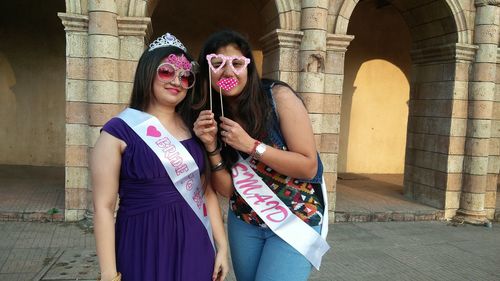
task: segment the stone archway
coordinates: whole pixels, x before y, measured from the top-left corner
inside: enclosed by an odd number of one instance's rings
[[[151,20],[160,5],[160,1],[131,0],[127,1],[97,1],[67,0],[66,5],[66,13],[58,13],[65,27],[67,51],[66,58],[67,71],[66,84],[66,165],[66,199],[65,220],[77,220],[92,216],[91,187],[88,163],[88,159],[99,133],[100,127],[127,104],[132,85],[134,71],[137,61],[153,33]],[[278,15],[275,2],[271,1],[252,1],[259,15],[268,26],[274,28],[284,19]],[[256,44],[260,45],[258,38],[265,32],[262,28],[259,35],[253,36]],[[292,16],[297,19],[297,13]],[[283,5],[288,5],[284,0]]]
[[[60,24],[54,14],[64,8],[64,4],[53,2],[44,4],[36,1],[27,1],[22,5],[8,1],[0,3],[0,8],[3,12],[0,22],[0,101],[0,203],[3,219],[12,220],[62,220],[61,211],[64,207],[64,133],[65,129],[64,114],[64,73],[65,62],[63,58],[65,50]]]
[[[468,22],[468,20],[465,16],[465,11],[458,0],[437,0],[433,2],[445,5],[449,10],[448,15],[453,18],[453,25],[457,35],[457,43],[472,44],[472,38],[473,22]],[[348,22],[358,1],[354,0],[344,0],[337,10],[333,9],[335,6],[331,4],[331,15],[336,15],[329,20],[329,32],[337,34],[347,34]],[[397,0],[393,1],[387,1],[392,5],[396,6],[400,11],[405,12],[407,8],[411,8],[413,6],[420,6],[415,2],[408,2]]]
[[[144,48],[145,39],[150,33],[150,19],[144,16],[152,12],[157,1],[119,1],[118,6],[116,1],[92,1],[68,0],[66,4],[66,13],[58,13],[66,30],[66,134],[65,188],[66,198],[65,219],[69,221],[79,220],[92,216],[91,187],[88,163],[89,155],[96,140],[101,126],[125,107],[128,102],[128,93],[131,88],[135,66]]]
[[[464,151],[459,148],[464,147],[467,118],[468,71],[474,58],[475,48],[472,44],[473,23],[467,21],[466,13],[456,0],[437,0],[419,4],[415,1],[396,1],[379,1],[379,5],[391,5],[399,11],[409,27],[412,39],[412,71],[410,85],[410,107],[406,149],[405,172],[405,195],[436,208],[445,210],[447,217],[453,216],[459,206],[456,198],[460,198],[464,156]],[[329,7],[330,20],[328,24],[329,31],[336,34],[347,34],[347,29],[351,15],[359,1],[345,0],[342,4]],[[425,9],[434,13],[423,13]]]

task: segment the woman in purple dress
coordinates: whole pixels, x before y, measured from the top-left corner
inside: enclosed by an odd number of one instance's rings
[[[228,253],[227,242],[217,198],[210,184],[204,149],[185,124],[190,124],[190,100],[193,93],[194,76],[197,66],[181,42],[168,32],[153,42],[142,55],[137,66],[131,100],[129,108],[105,124],[95,146],[91,160],[93,192],[95,234],[102,281],[116,280],[131,281],[187,281],[224,280],[228,270]],[[115,223],[114,217],[117,195],[120,199]]]

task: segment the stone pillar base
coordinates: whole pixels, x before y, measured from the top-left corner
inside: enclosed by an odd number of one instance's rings
[[[458,209],[456,214],[454,218],[452,220],[456,222],[465,223],[475,225],[481,225],[481,226],[485,225],[490,224],[490,222],[486,217],[486,212],[484,211],[475,211],[460,209]]]

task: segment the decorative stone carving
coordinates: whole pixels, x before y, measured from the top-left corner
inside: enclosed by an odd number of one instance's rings
[[[265,35],[259,40],[262,44],[263,52],[268,53],[276,49],[281,48],[299,48],[304,33],[301,31],[289,30],[277,29]]]
[[[307,69],[301,69],[300,71],[323,73],[324,71],[324,62],[325,60],[323,55],[318,53],[314,53],[316,54],[310,54],[307,59],[306,68]]]
[[[327,37],[327,45],[326,47],[327,51],[332,51],[345,52],[350,43],[354,38],[354,36],[353,35],[333,34],[328,34]]]
[[[69,31],[82,32],[86,32],[88,31],[89,19],[87,15],[70,14],[66,13],[58,13],[59,18],[61,19],[67,33]]]
[[[147,17],[124,17],[118,16],[117,20],[118,24],[118,36],[140,36],[144,37],[148,41],[152,34],[152,30],[151,19]]]
[[[500,6],[500,0],[474,0],[476,1],[474,3],[476,7],[491,5],[492,6]]]
[[[459,43],[454,44],[447,44],[438,46],[434,46],[429,48],[415,49],[411,51],[412,61],[417,64],[423,64],[431,62],[433,63],[437,62],[456,61],[454,60],[472,62],[474,58],[478,46],[474,45],[465,44]]]

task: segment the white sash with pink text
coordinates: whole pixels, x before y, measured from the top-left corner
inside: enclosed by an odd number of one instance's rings
[[[152,150],[161,161],[165,169],[176,188],[203,224],[207,232],[214,247],[211,225],[208,217],[202,188],[200,178],[200,173],[196,162],[184,146],[174,137],[168,132],[157,118],[147,113],[133,109],[127,108],[117,116],[126,122],[128,126],[134,130],[140,137]]]
[[[262,180],[254,171],[250,166],[247,161],[240,157],[239,161],[233,166],[232,171],[233,182],[236,190],[241,196],[252,208],[272,231],[307,258],[316,269],[319,269],[322,257],[330,248],[325,239],[311,227],[291,212],[291,211]],[[327,216],[323,215],[322,227],[328,227]],[[325,210],[327,206],[325,202]]]

